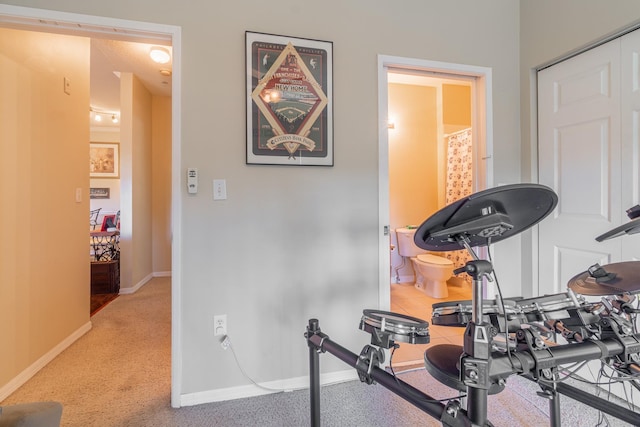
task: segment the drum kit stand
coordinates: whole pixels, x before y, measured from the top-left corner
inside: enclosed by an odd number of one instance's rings
[[[360,380],[368,384],[379,384],[441,422],[443,426],[491,426],[487,411],[488,396],[502,391],[509,376],[520,375],[538,383],[542,390],[537,394],[549,400],[551,427],[561,426],[559,394],[564,395],[634,425],[640,425],[640,414],[561,380],[563,365],[598,360],[640,391],[640,334],[636,331],[637,303],[634,293],[640,293],[640,261],[593,266],[570,280],[567,293],[525,299],[518,298],[483,300],[484,281],[495,279],[491,262],[479,259],[472,248],[483,247],[520,233],[538,223],[553,211],[558,201],[556,194],[547,187],[535,184],[513,184],[478,192],[445,207],[423,222],[415,233],[415,245],[430,251],[448,251],[466,248],[474,258],[454,273],[466,273],[473,279],[472,300],[433,304],[433,325],[466,326],[462,345],[436,345],[425,350],[425,368],[439,382],[465,393],[466,406],[457,399],[440,401],[396,377],[394,373],[384,369],[385,349],[399,348],[399,343],[426,344],[430,341],[428,323],[418,318],[377,310],[364,310],[359,329],[371,334],[371,343],[356,354],[336,343],[320,330],[318,319],[310,319],[305,334],[309,350],[311,407],[311,426],[320,426],[319,354],[328,352],[356,369]],[[640,217],[597,237],[598,241],[640,232]],[[587,302],[584,296],[601,296],[599,302]],[[633,208],[627,212],[631,219],[640,212]]]

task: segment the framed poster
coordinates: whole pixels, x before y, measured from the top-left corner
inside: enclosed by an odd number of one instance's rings
[[[333,166],[333,157],[332,46],[331,42],[251,32],[246,32],[246,89],[247,135],[246,139],[247,164],[295,165],[299,166],[310,165]]]
[[[92,188],[94,187],[90,188],[90,199],[109,199],[110,197],[110,188]]]
[[[119,145],[116,143],[92,143],[90,145],[90,178],[119,178]]]

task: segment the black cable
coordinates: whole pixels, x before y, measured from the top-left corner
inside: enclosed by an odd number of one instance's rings
[[[540,379],[540,381],[550,384],[559,383],[563,382],[569,379],[595,386],[610,385],[613,383],[619,383],[636,380],[635,376],[640,374],[626,374],[616,370],[608,365],[602,364],[598,376],[607,378],[609,380],[605,382],[600,382],[599,380],[593,381],[588,380],[577,375],[578,371],[588,364],[589,361],[583,361],[581,362],[576,362],[568,367],[564,366],[559,366],[558,371],[566,376],[564,378],[551,380],[547,379]],[[618,374],[623,374],[627,376],[627,378],[616,378],[611,376],[603,370],[604,367],[608,367]],[[573,367],[577,365],[577,367]]]
[[[638,327],[637,323],[638,315],[635,313],[630,315],[631,316],[632,326],[633,333],[636,334],[638,333]],[[636,310],[640,311],[640,298],[636,298]]]
[[[400,347],[398,344],[394,344],[390,354],[389,367],[391,373],[398,386],[404,388],[408,393],[421,400],[428,402],[436,403],[449,402],[450,400],[463,398],[467,396],[464,392],[455,397],[440,399],[423,399],[423,396],[415,393],[411,389],[404,387],[404,382],[400,382],[396,375],[392,365],[392,361],[395,350]]]

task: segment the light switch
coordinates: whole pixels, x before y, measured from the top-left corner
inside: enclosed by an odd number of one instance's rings
[[[226,179],[214,179],[213,182],[213,199],[216,200],[223,200],[227,199],[226,183]]]
[[[76,188],[75,193],[75,199],[76,203],[81,203],[82,201],[82,188]]]

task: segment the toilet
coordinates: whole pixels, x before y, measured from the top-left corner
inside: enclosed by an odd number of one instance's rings
[[[419,289],[429,296],[436,298],[444,298],[448,297],[447,280],[453,276],[454,265],[452,261],[443,257],[426,251],[418,247],[415,243],[414,239],[416,228],[405,227],[396,229],[398,251],[399,255],[406,257],[411,259],[413,268],[415,273],[415,287]]]

